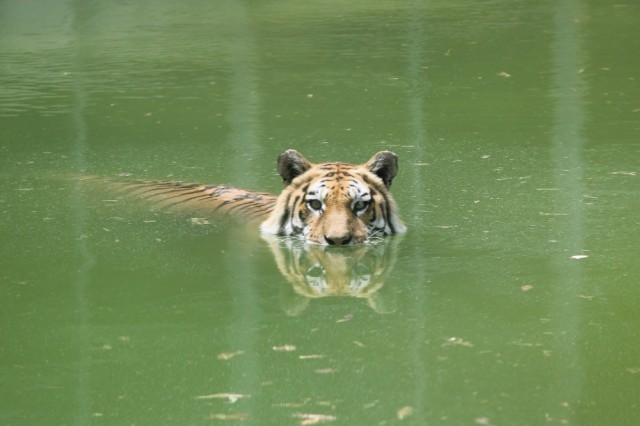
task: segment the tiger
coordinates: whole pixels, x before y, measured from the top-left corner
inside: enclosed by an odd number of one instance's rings
[[[259,221],[260,233],[267,235],[300,237],[305,243],[321,245],[343,246],[368,242],[375,238],[406,232],[406,227],[399,217],[396,203],[388,189],[398,170],[397,155],[389,151],[378,152],[364,164],[352,164],[337,162],[313,164],[294,149],[288,149],[277,158],[277,170],[286,186],[278,196],[268,193],[251,191],[220,185],[206,185],[194,183],[146,181],[130,181],[122,184],[120,190],[132,196],[145,199],[162,208],[179,208],[196,209],[222,213],[251,221]]]

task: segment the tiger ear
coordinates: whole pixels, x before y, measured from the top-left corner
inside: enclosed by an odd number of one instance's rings
[[[279,156],[277,162],[277,168],[279,173],[283,180],[287,185],[291,183],[293,179],[305,172],[312,166],[310,162],[303,157],[300,153],[293,149],[289,149]]]
[[[383,182],[387,188],[391,185],[393,179],[396,175],[398,170],[398,161],[395,153],[388,151],[382,151],[375,154],[365,165],[368,170],[379,177]]]

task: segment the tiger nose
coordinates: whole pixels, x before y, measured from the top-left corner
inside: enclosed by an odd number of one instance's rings
[[[346,245],[350,243],[352,238],[351,234],[347,234],[343,236],[329,236],[325,235],[324,238],[328,245]]]

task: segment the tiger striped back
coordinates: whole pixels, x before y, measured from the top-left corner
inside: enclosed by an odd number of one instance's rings
[[[270,194],[245,190],[219,185],[207,185],[174,181],[165,182],[161,181],[122,181],[106,179],[100,181],[116,192],[130,198],[145,200],[151,205],[158,209],[195,210],[210,214],[223,214],[247,220],[264,220],[272,212],[278,196]]]

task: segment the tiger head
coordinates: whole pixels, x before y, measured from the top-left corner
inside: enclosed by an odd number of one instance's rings
[[[316,164],[311,163],[295,150],[287,150],[278,157],[277,168],[286,186],[279,196],[275,208],[267,219],[261,225],[261,232],[265,234],[290,236],[299,235],[308,243],[327,245],[345,245],[363,243],[371,237],[388,235],[405,232],[406,228],[398,216],[396,204],[389,191],[389,187],[398,170],[397,155],[388,151],[377,152],[367,163],[357,165],[335,162]]]

